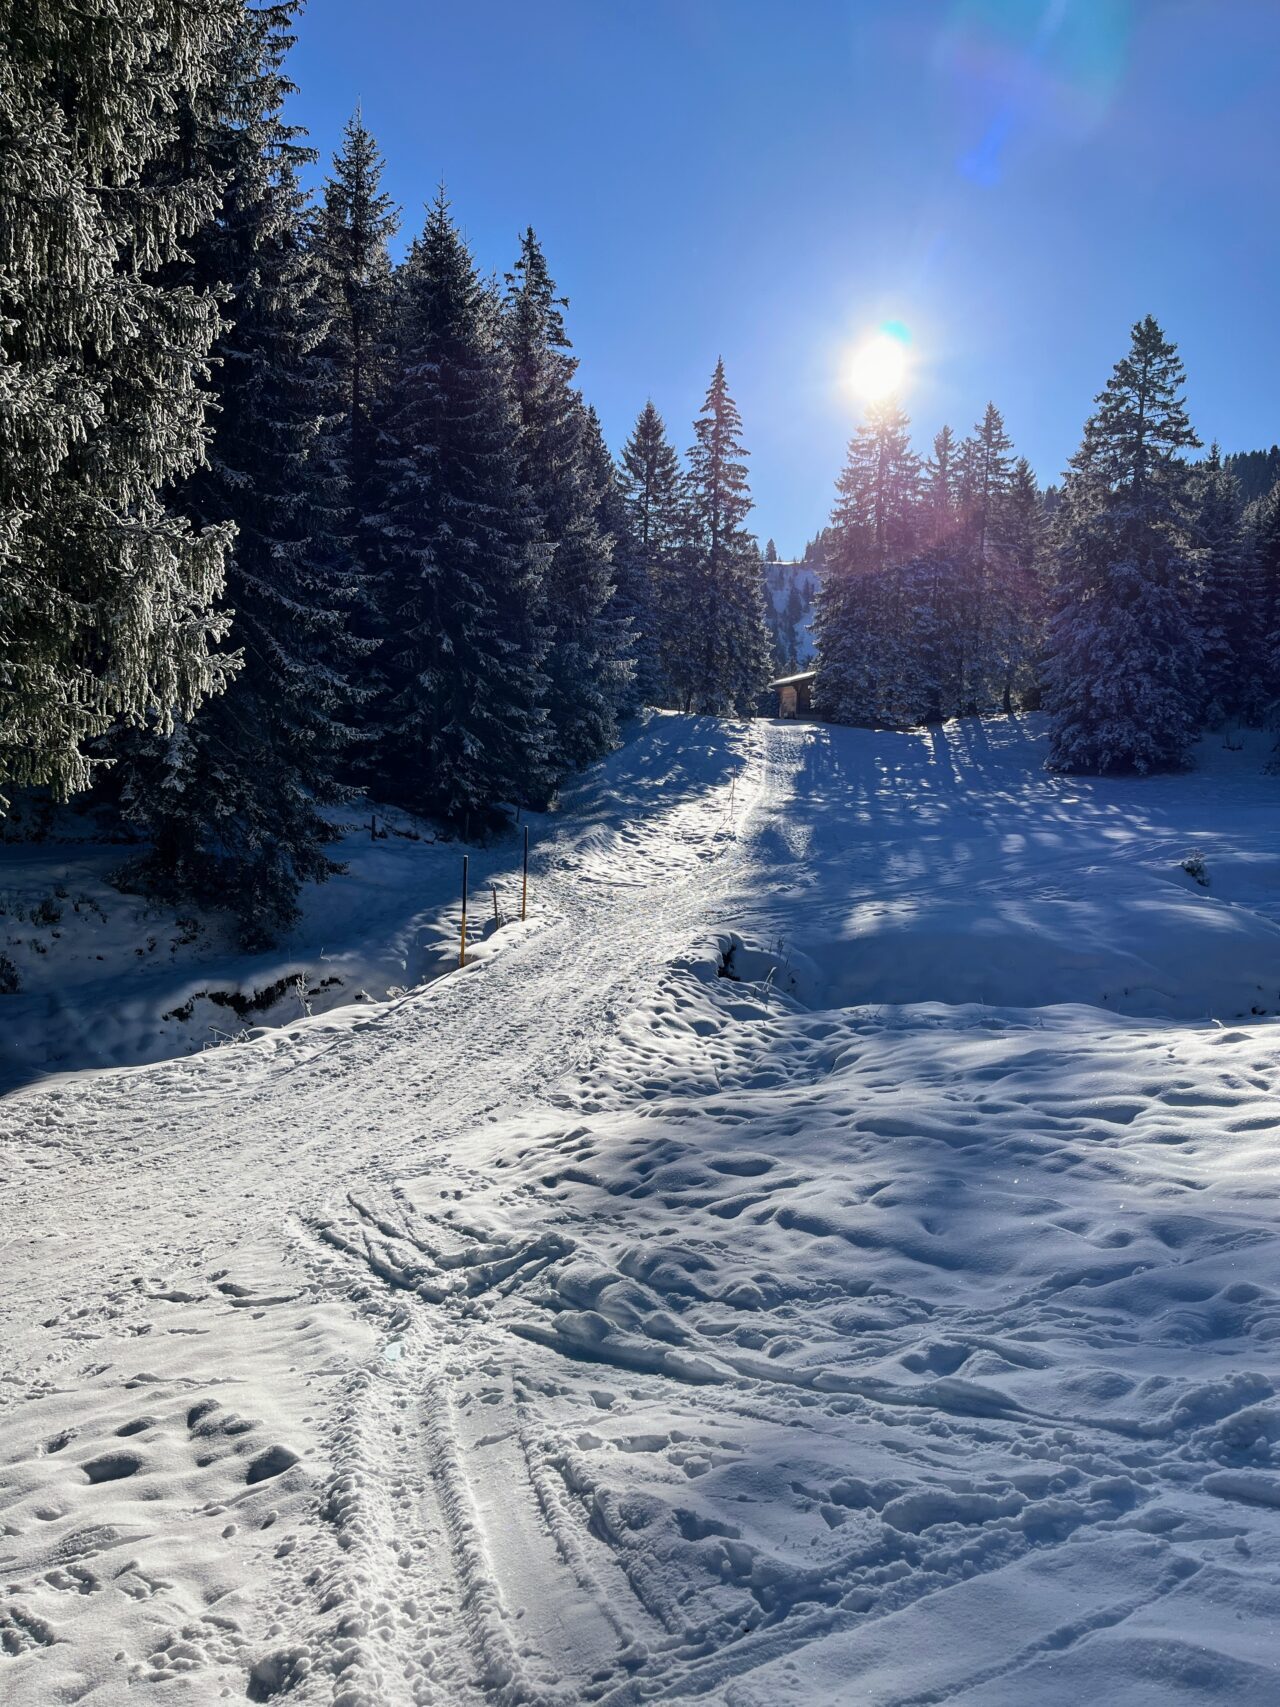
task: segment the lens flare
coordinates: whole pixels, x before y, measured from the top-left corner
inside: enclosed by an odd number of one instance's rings
[[[907,378],[909,363],[909,335],[899,322],[885,324],[864,339],[854,351],[848,370],[849,382],[860,398],[869,403],[879,402],[901,391]]]

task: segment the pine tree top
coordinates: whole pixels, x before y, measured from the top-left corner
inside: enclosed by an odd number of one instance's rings
[[[689,480],[696,508],[715,551],[739,530],[752,506],[744,458],[749,454],[739,438],[742,425],[740,414],[728,389],[723,359],[718,360],[701,410],[694,424],[695,443],[688,452]]]
[[[507,308],[511,323],[510,338],[518,361],[521,352],[541,343],[554,350],[567,351],[572,347],[566,329],[562,310],[568,306],[569,298],[558,294],[544,255],[533,228],[529,225],[522,236],[520,254],[511,272],[505,275]],[[568,364],[570,376],[576,367],[576,361]]]
[[[910,419],[894,397],[872,404],[849,444],[845,464],[837,483],[837,499],[832,515],[835,550],[833,554],[846,568],[881,567],[906,546],[910,532],[910,519],[918,498],[921,469],[920,460],[910,445]]]
[[[332,171],[324,186],[321,226],[345,263],[357,272],[367,267],[372,256],[382,249],[399,227],[401,211],[380,185],[385,162],[375,140],[365,124],[359,108],[344,127],[342,143],[333,156]]]
[[[671,545],[678,530],[683,477],[676,451],[669,441],[663,420],[651,399],[646,402],[622,451],[619,479],[631,513],[638,542],[644,551]]]
[[[1185,370],[1174,346],[1150,314],[1132,328],[1130,349],[1117,365],[1096,402],[1098,407],[1086,424],[1083,442],[1071,465],[1073,476],[1100,482],[1114,491],[1123,491],[1139,502],[1147,496],[1149,487],[1185,471],[1182,453],[1201,444],[1189,421],[1184,398]]]

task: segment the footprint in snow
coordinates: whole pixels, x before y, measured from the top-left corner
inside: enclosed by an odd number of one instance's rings
[[[300,1462],[299,1454],[278,1443],[271,1446],[250,1461],[246,1474],[246,1484],[252,1485],[277,1477]]]
[[[116,1451],[102,1454],[84,1463],[82,1467],[89,1483],[94,1485],[123,1479],[133,1476],[142,1468],[144,1461],[140,1454],[127,1451]]]

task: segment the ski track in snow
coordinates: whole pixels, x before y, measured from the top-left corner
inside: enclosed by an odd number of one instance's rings
[[[70,1075],[0,1102],[5,1284],[0,1308],[0,1696],[6,1703],[273,1700],[351,1707],[709,1703],[735,1707],[1225,1703],[1262,1707],[1280,1699],[1280,1255],[1275,1022],[1234,1019],[1280,996],[1270,784],[1230,774],[1093,786],[1038,774],[1035,740],[1014,724],[910,737],[666,717],[583,780],[537,860],[535,916],[475,965],[376,1009],[348,1010],[159,1067]],[[1218,887],[1199,894],[1176,866],[1199,839]]]

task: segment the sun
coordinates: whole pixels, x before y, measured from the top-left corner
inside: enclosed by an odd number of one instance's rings
[[[908,371],[908,339],[903,328],[882,326],[865,338],[854,351],[848,371],[850,384],[856,393],[867,403],[880,402],[902,390]]]

